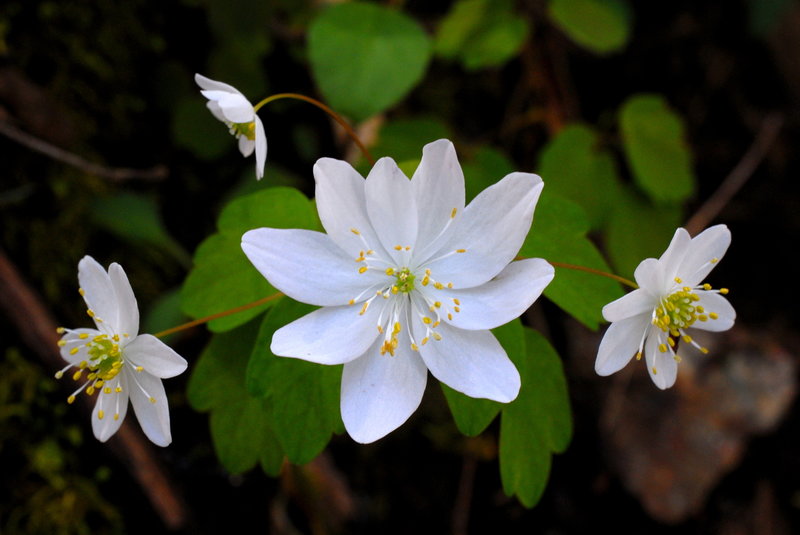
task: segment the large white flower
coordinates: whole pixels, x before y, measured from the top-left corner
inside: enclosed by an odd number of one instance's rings
[[[710,285],[701,283],[725,253],[731,241],[730,232],[725,225],[717,225],[706,230],[692,239],[684,228],[678,228],[669,246],[659,259],[649,258],[640,263],[635,272],[635,279],[640,288],[603,307],[604,318],[612,323],[601,342],[595,366],[596,372],[604,376],[612,374],[626,365],[635,354],[638,360],[644,355],[651,378],[660,389],[667,389],[676,381],[679,343],[691,345],[704,353],[709,351],[695,342],[686,330],[691,328],[709,331],[724,331],[732,326],[736,316],[735,311],[724,296],[728,292],[725,288],[714,290]]]
[[[202,89],[200,93],[208,99],[207,106],[213,115],[228,126],[230,133],[238,139],[239,149],[243,156],[248,157],[255,149],[256,159],[256,173],[259,180],[263,177],[267,150],[267,141],[263,125],[253,106],[242,93],[230,85],[207,78],[199,74],[195,74],[195,81]]]
[[[126,414],[129,398],[143,430],[150,440],[160,446],[167,446],[171,441],[170,424],[167,399],[161,380],[178,375],[186,369],[187,362],[159,339],[149,334],[138,335],[139,313],[136,300],[126,274],[120,265],[112,263],[107,271],[90,256],[85,256],[78,264],[78,276],[80,289],[88,308],[87,313],[94,320],[96,328],[58,329],[63,335],[59,342],[61,355],[69,364],[55,375],[59,379],[71,368],[76,368],[71,378],[83,384],[67,399],[71,404],[82,390],[92,396],[96,391],[98,398],[92,415],[92,424],[95,437],[104,442],[118,430]]]
[[[420,165],[410,181],[390,158],[379,159],[366,180],[344,161],[321,158],[314,167],[317,208],[327,234],[312,231],[262,228],[245,233],[241,247],[257,269],[276,287],[295,300],[323,307],[277,330],[271,342],[273,354],[325,364],[344,364],[341,391],[341,412],[345,426],[352,439],[364,443],[375,441],[400,426],[418,407],[425,388],[428,369],[438,380],[469,396],[509,403],[519,394],[520,375],[490,330],[519,316],[533,303],[553,277],[554,268],[541,258],[512,262],[527,235],[543,183],[537,175],[514,172],[481,193],[465,208],[464,178],[452,144],[444,139],[425,146]]]

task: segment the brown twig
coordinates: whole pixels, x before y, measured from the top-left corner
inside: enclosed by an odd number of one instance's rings
[[[453,535],[467,535],[468,531],[469,514],[471,507],[472,498],[477,465],[477,458],[470,452],[466,452],[464,456],[460,481],[458,490],[452,514],[452,529]]]
[[[40,357],[47,367],[54,370],[62,368],[64,364],[57,347],[56,323],[39,297],[27,284],[4,252],[0,249],[0,307],[16,327],[27,346]],[[109,446],[137,481],[166,526],[171,529],[183,528],[188,519],[186,508],[176,489],[159,464],[149,444],[130,422],[126,421],[122,425],[116,435],[109,440]],[[89,396],[81,396],[77,399],[83,400],[81,407],[89,416],[92,408]]]
[[[115,168],[108,167],[88,161],[82,157],[51,144],[21,130],[7,121],[0,119],[0,133],[22,145],[58,161],[79,169],[87,173],[117,182],[132,180],[156,181],[165,179],[168,175],[166,166],[160,165],[147,169]]]
[[[690,234],[695,235],[707,226],[731,200],[752,175],[764,158],[775,141],[784,121],[783,115],[773,112],[765,117],[751,146],[731,172],[723,181],[712,196],[699,208],[686,224],[686,229]]]

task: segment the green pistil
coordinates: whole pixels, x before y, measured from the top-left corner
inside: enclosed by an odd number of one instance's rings
[[[414,288],[414,284],[415,276],[408,268],[404,268],[395,273],[397,281],[393,288],[397,288],[397,292],[404,293],[410,293]]]
[[[99,336],[90,342],[88,351],[89,357],[88,367],[91,371],[96,372],[98,377],[104,380],[109,380],[116,376],[122,365],[120,350],[119,345],[109,338]]]
[[[256,122],[252,121],[248,123],[231,123],[231,133],[237,137],[243,136],[250,140],[255,140],[255,123]]]
[[[689,327],[698,320],[704,321],[707,317],[694,305],[700,298],[689,288],[685,288],[672,293],[661,301],[661,305],[656,310],[656,317],[653,323],[666,332]]]

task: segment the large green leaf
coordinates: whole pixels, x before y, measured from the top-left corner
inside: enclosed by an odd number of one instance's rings
[[[549,7],[549,13],[554,23],[562,29],[573,41],[586,48],[599,54],[606,54],[619,51],[627,44],[631,29],[629,8],[625,0],[550,0]]]
[[[547,191],[556,193],[576,202],[587,212],[593,229],[600,228],[618,199],[620,187],[612,155],[598,149],[598,136],[589,126],[574,123],[560,131],[558,135],[545,146],[541,153],[538,171],[545,182]]]
[[[693,193],[695,180],[691,164],[691,153],[685,141],[685,130],[681,117],[671,110],[662,95],[640,94],[627,99],[620,111],[620,123],[626,155],[637,183],[655,202],[679,202],[685,200]]]
[[[561,362],[558,355],[545,338],[535,331],[525,327],[525,340],[526,352],[521,358],[510,354],[521,375],[522,385],[518,398],[502,410],[499,451],[501,477],[505,493],[510,496],[515,494],[524,506],[533,507],[539,500],[548,480],[552,453],[562,453],[569,444],[572,434],[572,420],[566,382]]]
[[[218,221],[218,232],[207,238],[197,249],[194,260],[195,265],[185,281],[182,291],[182,305],[184,313],[195,318],[203,317],[244,305],[277,292],[252,265],[241,250],[241,235],[248,230],[261,227],[318,229],[318,221],[312,203],[294,188],[271,188],[233,200],[223,209]],[[258,315],[272,304],[268,303],[239,313],[212,320],[208,325],[210,330],[219,332],[233,328]]]
[[[438,55],[451,59],[459,59],[467,69],[476,69],[484,67],[500,65],[512,58],[518,51],[527,37],[528,27],[526,20],[514,13],[512,0],[460,0],[455,3],[442,22],[436,35],[435,50]]]
[[[376,4],[353,2],[329,6],[319,14],[311,24],[308,34],[308,51],[313,75],[322,93],[333,108],[356,121],[360,121],[383,111],[400,101],[423,76],[431,55],[431,46],[429,38],[416,22],[402,13]]]
[[[485,399],[478,399],[469,397],[441,383],[447,402],[459,431],[468,436],[475,436],[481,433],[494,419],[504,405],[500,403]],[[504,348],[514,361],[524,358],[525,352],[525,338],[521,322],[517,319],[492,331]]]
[[[577,204],[549,193],[546,187],[537,206],[532,228],[520,252],[524,257],[540,257],[550,261],[586,267],[606,272],[610,269],[594,245],[586,236],[589,226],[585,213]],[[621,285],[607,277],[563,267],[556,267],[555,278],[544,291],[544,295],[591,329],[596,329],[602,320],[602,306],[622,296]]]
[[[342,431],[339,401],[342,366],[325,366],[296,359],[275,356],[269,349],[272,337],[276,330],[294,320],[314,310],[313,307],[284,298],[270,310],[264,319],[254,346],[247,371],[247,386],[249,391],[268,400],[273,412],[275,431],[282,448],[291,462],[302,464],[312,460],[328,444],[332,433]]]
[[[215,335],[201,355],[192,372],[187,389],[187,398],[194,409],[201,411],[211,411],[210,423],[212,440],[218,457],[228,471],[238,473],[248,470],[260,462],[267,473],[275,474],[279,470],[283,455],[273,429],[271,413],[263,400],[248,393],[245,388],[245,373],[249,355],[257,333],[258,322],[254,321],[229,332]]]

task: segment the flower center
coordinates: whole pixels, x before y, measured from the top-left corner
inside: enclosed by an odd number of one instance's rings
[[[394,273],[396,281],[392,288],[393,293],[399,292],[407,294],[414,290],[415,275],[406,267],[405,267]]]
[[[255,120],[247,123],[230,123],[230,133],[238,138],[241,136],[243,136],[250,140],[255,140]]]
[[[661,300],[660,306],[656,308],[653,323],[665,332],[688,328],[698,320],[702,316],[703,308],[694,305],[700,299],[698,295],[691,290],[688,286],[674,292]]]
[[[117,375],[124,364],[118,342],[119,338],[117,334],[111,339],[105,333],[94,337],[91,341],[87,343],[88,349],[89,360],[87,364],[88,369],[96,375],[100,380],[107,381],[112,379]]]

